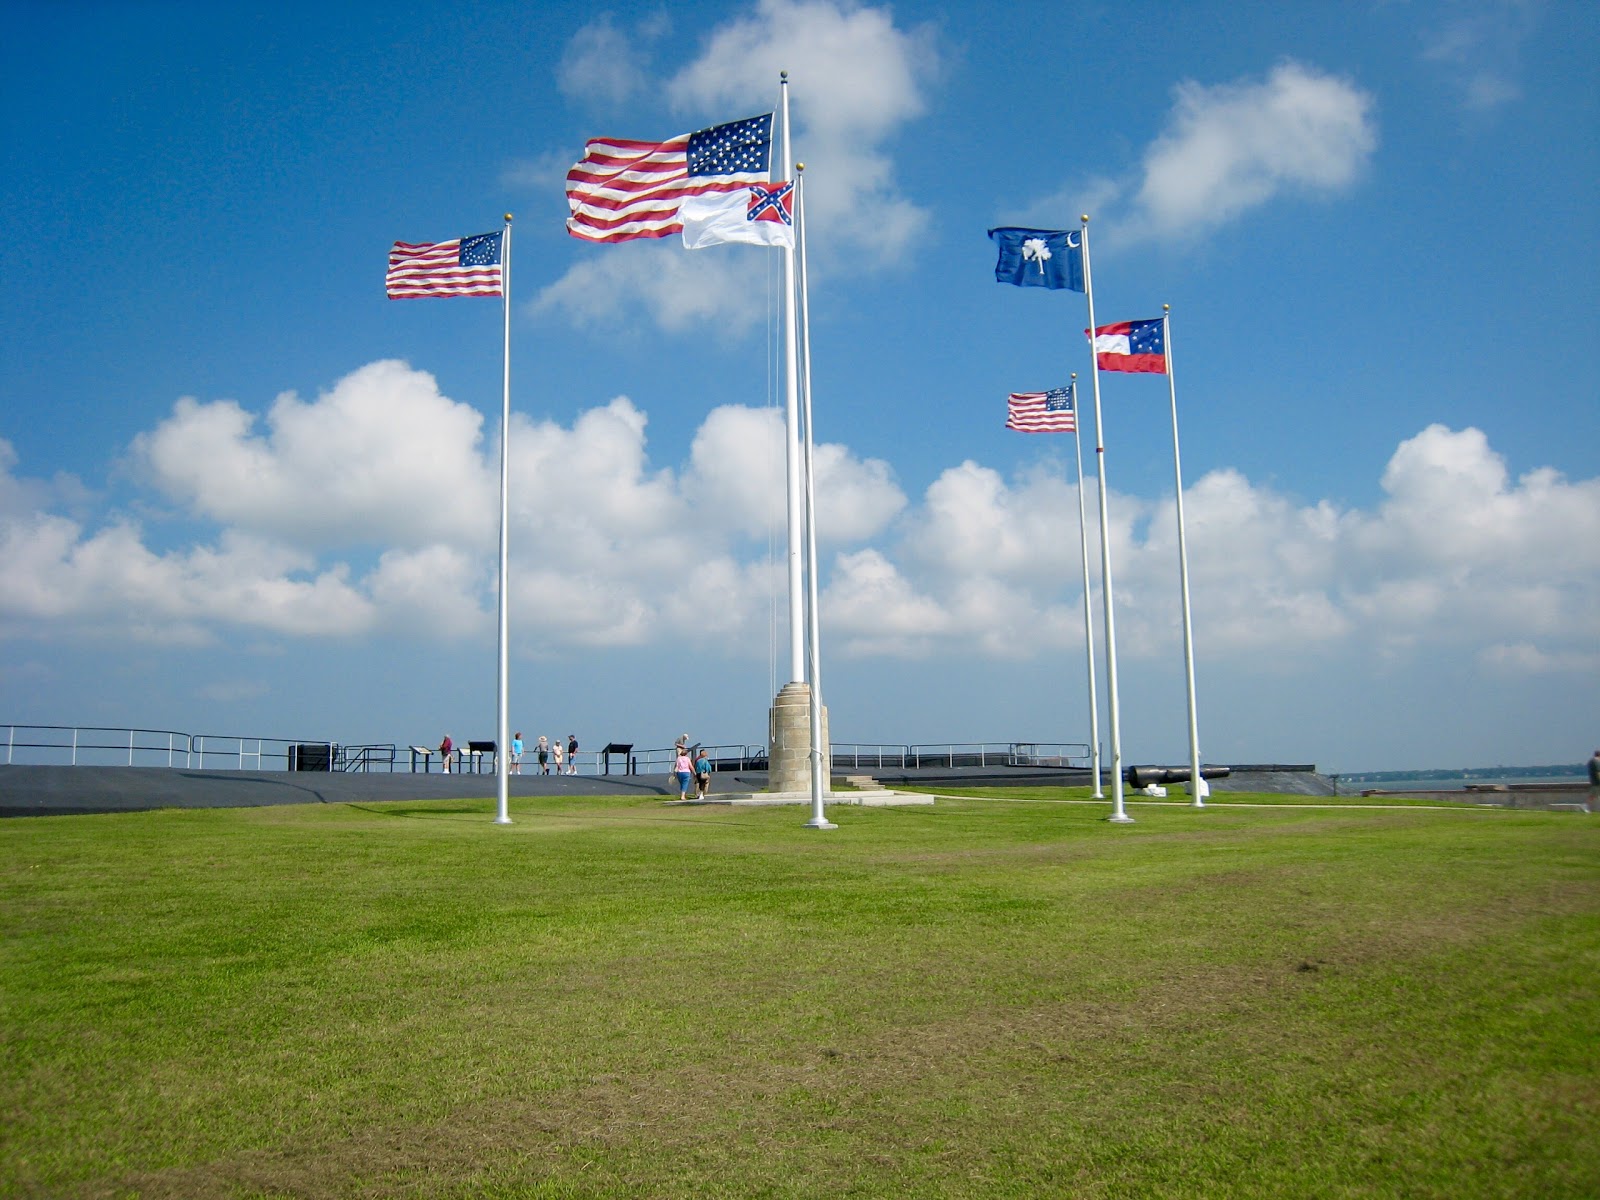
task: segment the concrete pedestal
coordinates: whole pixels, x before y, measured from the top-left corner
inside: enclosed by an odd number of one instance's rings
[[[780,690],[769,713],[769,791],[809,793],[811,789],[811,689],[806,682],[790,682]],[[823,792],[828,792],[831,776],[831,757],[828,753],[829,739],[828,715],[825,705],[821,712],[821,738],[824,754]]]

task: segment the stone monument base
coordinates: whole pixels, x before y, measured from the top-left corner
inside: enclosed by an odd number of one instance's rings
[[[806,682],[790,682],[780,690],[769,712],[769,790],[778,793],[811,793],[811,689]],[[828,752],[829,734],[827,709],[824,705],[821,711],[821,741],[824,753],[823,792],[830,791],[831,756]]]

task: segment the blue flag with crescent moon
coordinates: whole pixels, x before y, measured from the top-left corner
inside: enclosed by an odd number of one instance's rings
[[[988,230],[988,236],[998,244],[999,255],[995,273],[996,282],[1085,292],[1082,251],[1082,232],[1002,227]]]

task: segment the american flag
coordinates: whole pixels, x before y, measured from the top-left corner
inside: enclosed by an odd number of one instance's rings
[[[395,241],[390,251],[386,281],[387,296],[392,299],[428,297],[477,296],[499,296],[503,294],[503,278],[501,260],[501,232],[494,232],[437,243],[412,244]]]
[[[667,236],[682,231],[679,209],[686,196],[735,191],[752,184],[769,182],[773,114],[769,113],[683,135],[658,143],[605,138],[590,139],[583,157],[567,174],[568,230],[575,237],[603,243]]]
[[[1070,388],[1056,388],[1045,392],[1011,393],[1008,398],[1007,428],[1027,433],[1076,432],[1075,416],[1072,392]]]

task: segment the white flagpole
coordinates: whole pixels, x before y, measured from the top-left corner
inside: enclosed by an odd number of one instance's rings
[[[1108,820],[1119,823],[1132,823],[1124,808],[1124,787],[1120,735],[1120,724],[1110,537],[1107,498],[1106,464],[1101,407],[1098,359],[1093,343],[1095,324],[1088,232],[1089,216],[1081,215],[1082,260],[1089,324],[1097,445],[1097,465],[1101,543],[1102,594],[1107,653],[1108,699],[1111,751],[1111,776],[1113,796],[1113,812]]]
[[[509,397],[509,358],[511,239],[512,214],[506,213],[501,250],[503,319],[503,387],[500,470],[500,519],[498,561],[498,665],[496,750],[498,807],[495,824],[511,824],[508,811],[509,733],[508,691],[508,503],[510,402]]]
[[[787,525],[788,549],[787,565],[790,630],[791,681],[804,681],[803,630],[802,522],[803,512],[799,426],[796,273],[795,249],[787,245],[784,249],[784,300],[785,338]],[[781,74],[781,157],[775,156],[773,168],[775,181],[794,178],[789,123],[787,70]]]
[[[1076,392],[1077,372],[1072,372],[1071,387],[1074,416],[1074,439],[1078,489],[1078,513],[1080,520],[1080,551],[1082,566],[1087,675],[1091,730],[1091,761],[1093,776],[1093,799],[1103,799],[1094,645],[1092,630],[1092,605],[1083,492],[1084,485],[1081,458],[1081,418]]]
[[[805,552],[806,563],[810,700],[811,786],[812,815],[805,828],[833,829],[838,827],[826,818],[823,799],[828,771],[828,748],[823,744],[822,721],[823,702],[820,681],[820,641],[816,539],[816,513],[813,464],[813,426],[810,372],[809,317],[803,208],[803,163],[796,165],[794,212],[795,239],[797,244],[801,352],[800,356],[804,430]]]
[[[1182,476],[1179,449],[1179,436],[1170,329],[1170,305],[1163,304],[1162,330],[1166,372],[1168,378],[1173,436],[1177,529],[1180,566],[1180,583],[1187,693],[1187,704],[1190,759],[1190,790],[1195,808],[1204,807],[1205,784],[1201,775],[1197,727],[1197,718],[1189,579],[1187,559]]]

